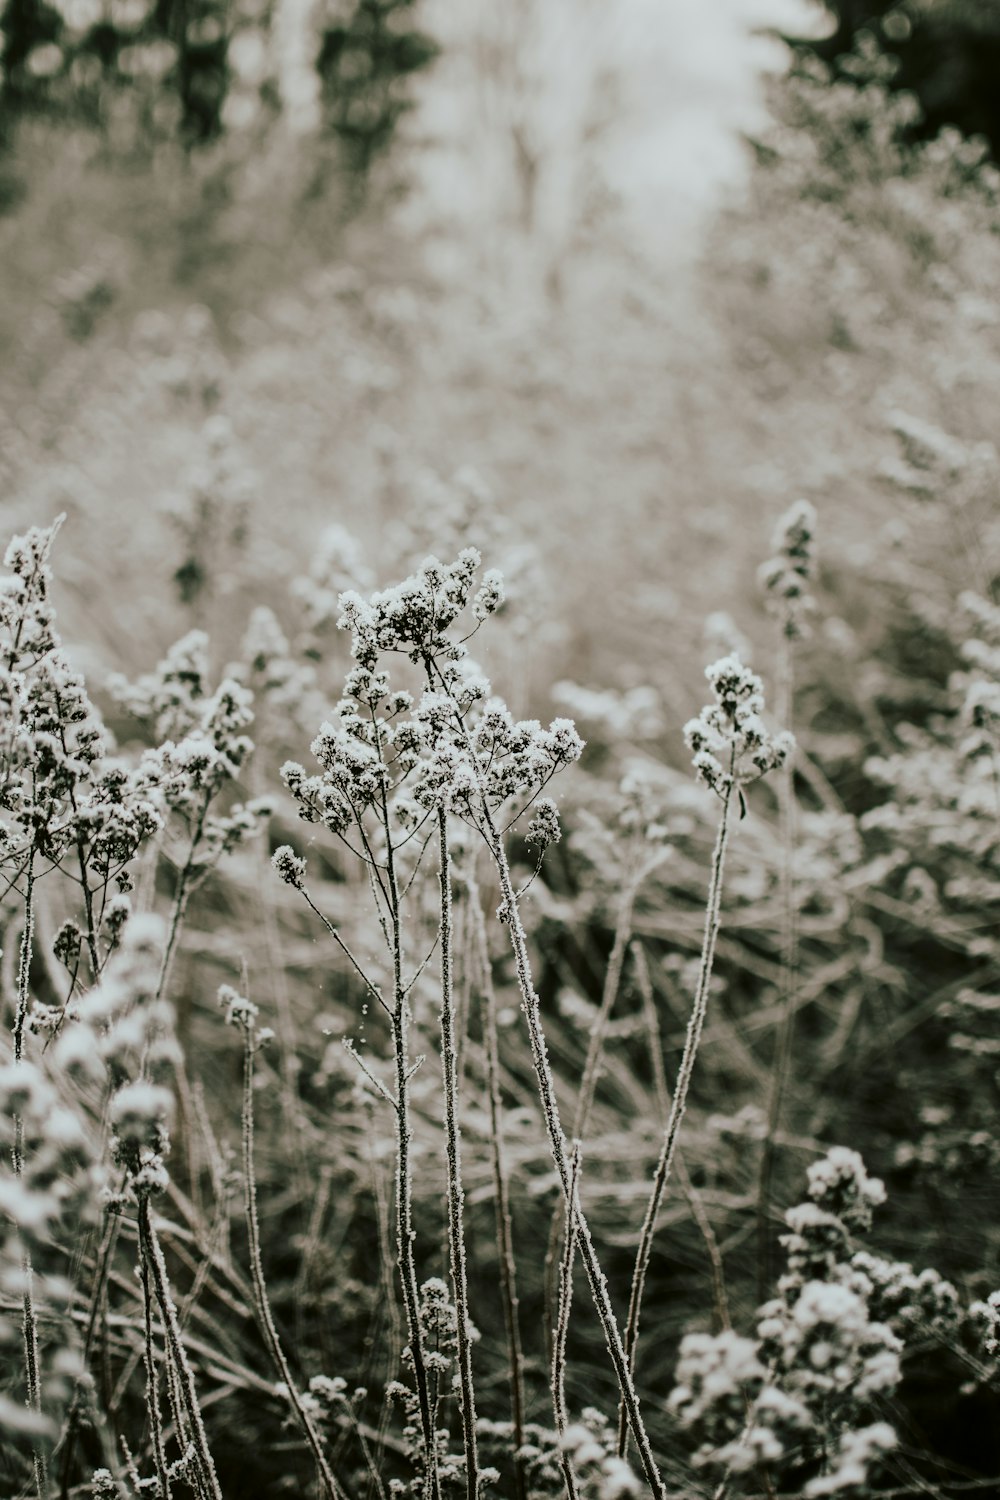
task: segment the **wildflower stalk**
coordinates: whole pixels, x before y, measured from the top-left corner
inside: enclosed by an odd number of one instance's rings
[[[144,1320],[144,1361],[147,1379],[146,1392],[146,1408],[150,1426],[154,1465],[156,1475],[158,1500],[170,1500],[171,1493],[170,1480],[165,1458],[163,1432],[156,1365],[153,1326],[153,1296],[149,1266],[150,1259],[148,1245],[140,1243],[140,1272],[143,1296]],[[142,1223],[140,1219],[140,1237],[143,1233]]]
[[[485,1010],[483,1030],[486,1045],[490,1130],[490,1148],[501,1295],[508,1348],[516,1500],[527,1500],[526,1480],[521,1450],[524,1444],[525,1403],[524,1362],[520,1329],[508,1175],[503,1155],[497,1011],[488,952],[485,924],[477,885],[470,880],[469,901]]]
[[[81,1350],[81,1369],[88,1371],[100,1314],[106,1293],[120,1228],[120,1219],[117,1213],[106,1211],[104,1228],[95,1259],[84,1323],[85,1330]],[[60,1471],[60,1500],[68,1500],[75,1448],[83,1409],[84,1385],[78,1380],[65,1421],[63,1432],[55,1448],[62,1453]]]
[[[678,1149],[675,1155],[675,1167],[680,1186],[705,1245],[711,1268],[716,1323],[719,1330],[731,1328],[731,1324],[722,1255],[718,1240],[699,1192],[692,1181],[682,1152]],[[670,1099],[663,1059],[662,1044],[653,991],[644,950],[640,942],[636,941],[630,946],[649,1039],[654,1083],[661,1118],[666,1122],[670,1109]]]
[[[796,809],[793,766],[790,760],[780,770],[777,789],[781,857],[780,870],[781,931],[780,1010],[767,1111],[766,1129],[760,1162],[757,1203],[757,1244],[758,1302],[763,1303],[769,1295],[773,1277],[773,1258],[770,1230],[770,1209],[777,1134],[780,1124],[784,1092],[792,1057],[795,1020],[795,980],[798,951],[798,927],[794,888],[793,858],[795,841]],[[777,710],[782,723],[791,725],[794,684],[794,663],[791,636],[785,631],[782,636],[777,683]]]
[[[325,1453],[321,1439],[297,1389],[275,1325],[266,1286],[261,1252],[254,1155],[253,1059],[258,1045],[252,1016],[248,1014],[242,1023],[244,1042],[242,1129],[242,1155],[244,1195],[244,1214],[248,1237],[249,1257],[255,1307],[260,1327],[271,1358],[283,1381],[292,1407],[312,1452],[323,1489],[329,1500],[343,1500],[343,1492],[336,1480]]]
[[[197,1398],[193,1372],[185,1350],[162,1250],[152,1219],[148,1191],[140,1189],[138,1197],[138,1220],[141,1263],[148,1268],[164,1327],[168,1358],[173,1360],[182,1407],[190,1423],[190,1434],[195,1472],[203,1493],[212,1500],[223,1500]]]
[[[671,1170],[705,1018],[717,938],[721,921],[721,898],[725,857],[729,836],[731,803],[735,790],[735,751],[731,754],[729,774],[720,791],[722,806],[713,853],[702,949],[694,999],[678,1076],[641,1232],[633,1274],[625,1333],[625,1347],[630,1376],[634,1372],[642,1298],[658,1213]],[[627,1445],[628,1413],[623,1400],[619,1410],[618,1454],[624,1458]]]
[[[576,1238],[576,1225],[578,1205],[578,1183],[580,1163],[580,1141],[574,1140],[570,1166],[570,1191],[567,1209],[563,1252],[560,1263],[558,1295],[558,1311],[553,1343],[551,1381],[555,1422],[560,1444],[560,1461],[568,1500],[579,1500],[579,1491],[571,1456],[566,1444],[568,1421],[565,1386],[566,1354],[572,1299],[572,1276]]]
[[[635,900],[642,873],[636,869],[626,881],[619,906],[612,948],[606,971],[600,1007],[591,1032],[576,1109],[573,1132],[574,1139],[582,1140],[585,1134],[596,1090],[603,1046],[610,1016],[619,993],[624,961],[631,932]],[[555,1264],[557,1247],[565,1212],[564,1205],[560,1201],[553,1214],[545,1260],[544,1281],[547,1293],[546,1319],[551,1353],[554,1351],[551,1317],[551,1273]]]
[[[479,1478],[466,1259],[463,1225],[464,1194],[462,1185],[453,963],[453,912],[451,870],[446,811],[439,807],[437,816],[439,844],[442,1060],[444,1079],[447,1168],[447,1194],[450,1267],[456,1314],[457,1342],[463,1437],[466,1465],[466,1488],[468,1500],[476,1500],[479,1487]]]
[[[22,1062],[29,997],[30,968],[33,949],[35,910],[34,846],[29,852],[25,883],[24,924],[19,948],[13,1033],[13,1055],[15,1064]],[[30,1253],[25,1246],[22,1250],[22,1335],[25,1365],[27,1404],[38,1418],[42,1416],[38,1324],[34,1301],[34,1279]],[[44,1451],[36,1438],[31,1445],[36,1489],[40,1500],[47,1494],[47,1465]],[[13,1169],[16,1177],[21,1178],[24,1166],[24,1124],[18,1110],[14,1115]]]
[[[403,950],[401,902],[386,795],[383,787],[381,798],[381,813],[386,836],[385,874],[389,911],[389,930],[393,969],[393,1005],[391,1017],[396,1089],[395,1108],[397,1132],[397,1173],[396,1190],[397,1250],[407,1323],[409,1346],[420,1416],[425,1468],[423,1492],[433,1500],[440,1500],[440,1484],[437,1462],[437,1450],[419,1313],[418,1285],[414,1252],[415,1233],[412,1216],[412,1181],[410,1163],[411,1129],[409,1099],[410,1066],[408,1052],[409,1004],[403,973]]]
[[[531,1051],[552,1155],[567,1204],[570,1198],[570,1175],[555,1089],[541,1018],[539,998],[534,988],[526,938],[505,849],[486,796],[481,795],[479,809],[486,840],[498,872],[524,1014],[527,1021]],[[644,1476],[657,1500],[666,1500],[666,1491],[640,1411],[632,1374],[610,1298],[606,1278],[600,1266],[585,1215],[577,1209],[577,1233],[579,1246],[595,1306],[620,1388],[624,1412],[635,1441]]]
[[[594,1100],[603,1046],[609,1020],[620,990],[624,962],[631,933],[636,894],[644,871],[641,866],[626,881],[619,906],[612,947],[605,976],[600,1007],[591,1032],[578,1099],[574,1127],[574,1137],[582,1140],[586,1130]]]
[[[780,1123],[782,1102],[791,1059],[795,1014],[795,981],[798,937],[793,864],[796,812],[793,770],[790,757],[782,766],[778,786],[778,800],[781,855],[780,894],[782,915],[780,1012],[768,1104],[766,1132],[760,1162],[757,1207],[758,1300],[763,1302],[768,1295],[773,1273],[769,1218],[777,1133]],[[783,724],[791,725],[794,696],[794,642],[807,633],[805,617],[815,606],[807,587],[815,572],[816,511],[808,501],[799,500],[780,518],[773,537],[774,554],[761,568],[759,577],[765,592],[767,607],[780,624],[780,647],[778,657],[778,710]]]
[[[185,862],[177,879],[155,995],[156,1000],[162,998],[168,982],[176,947],[186,915],[194,884],[195,858],[202,836],[213,791],[207,790],[196,817]]]
[[[19,948],[13,1032],[13,1055],[15,1063],[19,1063],[23,1056],[24,1037],[28,1011],[30,970],[33,947],[35,912],[34,889],[34,847],[29,855],[25,878],[24,921]],[[15,1122],[15,1151],[14,1170],[19,1173],[21,1169],[21,1137],[22,1127],[19,1117]]]

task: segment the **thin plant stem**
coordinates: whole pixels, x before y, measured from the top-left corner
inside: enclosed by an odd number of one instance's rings
[[[138,1211],[141,1248],[145,1245],[145,1254],[164,1328],[168,1356],[174,1363],[181,1403],[190,1423],[193,1454],[196,1473],[205,1492],[212,1500],[223,1500],[197,1398],[193,1372],[185,1350],[162,1250],[152,1219],[148,1193],[143,1192],[139,1198]]]
[[[441,992],[441,1030],[445,1104],[448,1229],[451,1277],[456,1310],[457,1352],[459,1371],[463,1441],[466,1464],[466,1489],[468,1500],[476,1500],[479,1488],[479,1471],[476,1435],[476,1415],[472,1367],[467,1268],[463,1224],[464,1193],[462,1183],[453,961],[453,911],[451,869],[446,812],[442,807],[438,812],[440,902]]]
[[[26,872],[24,907],[24,922],[18,954],[14,1023],[12,1031],[14,1063],[19,1063],[23,1059],[24,1038],[28,1012],[30,969],[32,959],[35,917],[35,897],[34,850],[31,851]],[[14,1170],[19,1174],[23,1164],[21,1160],[21,1140],[23,1126],[19,1117],[15,1122],[15,1149]]]
[[[489,959],[485,924],[478,889],[474,881],[470,880],[468,902],[472,923],[484,1009],[483,1030],[486,1047],[490,1129],[490,1148],[501,1295],[508,1347],[509,1377],[514,1455],[516,1500],[528,1500],[522,1450],[525,1438],[524,1428],[526,1407],[523,1352],[521,1339],[509,1183],[503,1152],[503,1128],[496,998]]]
[[[713,1283],[713,1296],[717,1331],[731,1328],[731,1322],[722,1253],[714,1230],[701,1197],[690,1176],[683,1152],[678,1148],[675,1155],[675,1168],[682,1193],[687,1201],[708,1253]],[[663,1058],[662,1044],[653,990],[643,945],[637,940],[630,945],[649,1038],[655,1089],[660,1110],[660,1117],[665,1122],[669,1116],[670,1100]]]
[[[163,1432],[159,1395],[153,1325],[153,1296],[149,1266],[150,1257],[148,1245],[140,1242],[140,1272],[143,1296],[144,1324],[144,1361],[146,1372],[146,1406],[150,1427],[158,1500],[170,1500],[171,1492],[170,1480],[165,1458]],[[143,1224],[140,1218],[139,1233],[144,1236]]]
[[[13,1056],[15,1064],[22,1062],[27,1018],[35,916],[34,848],[31,849],[26,872],[24,923],[19,948],[13,1033]],[[28,1406],[39,1419],[42,1415],[38,1322],[35,1308],[33,1267],[29,1250],[25,1245],[22,1249],[22,1333]],[[44,1450],[37,1440],[32,1441],[32,1456],[36,1489],[40,1500],[47,1494],[47,1466]],[[21,1178],[24,1168],[24,1124],[20,1111],[14,1113],[14,1135],[12,1162],[15,1177]]]
[[[796,975],[798,952],[798,927],[794,885],[794,857],[796,814],[793,761],[790,757],[779,772],[777,787],[780,845],[781,957],[781,988],[780,1011],[768,1103],[766,1129],[760,1161],[757,1202],[757,1244],[758,1302],[763,1303],[768,1297],[773,1277],[773,1252],[770,1229],[770,1216],[774,1168],[784,1093],[792,1059],[796,1005]],[[776,687],[776,707],[780,723],[791,728],[794,691],[794,662],[791,637],[783,631]]]
[[[642,876],[641,868],[635,868],[626,880],[619,903],[612,949],[605,973],[601,1003],[591,1031],[577,1103],[573,1132],[575,1139],[582,1140],[585,1135],[595,1096],[604,1042],[612,1010],[619,994],[628,941],[631,934],[636,893]],[[546,1295],[545,1314],[550,1356],[554,1354],[551,1292],[559,1239],[565,1212],[565,1204],[560,1200],[553,1213],[543,1272]]]
[[[381,815],[386,841],[386,880],[393,973],[393,1004],[391,1018],[396,1088],[397,1162],[396,1187],[397,1253],[424,1450],[424,1494],[432,1500],[440,1500],[437,1448],[419,1314],[419,1301],[414,1246],[415,1233],[412,1216],[412,1179],[410,1161],[411,1133],[409,1090],[411,1071],[408,1054],[409,1004],[403,973],[402,911],[385,786],[381,792]],[[381,755],[381,734],[377,735]]]
[[[670,1175],[706,1013],[717,939],[721,921],[721,897],[725,858],[729,834],[729,817],[735,782],[732,764],[729,777],[721,796],[722,808],[713,852],[702,949],[694,999],[677,1080],[640,1237],[632,1280],[625,1334],[625,1347],[630,1377],[634,1372],[642,1298],[659,1208]],[[619,1410],[618,1454],[624,1458],[628,1440],[629,1415],[623,1400]]]
[[[631,934],[635,899],[643,872],[641,866],[626,880],[619,906],[612,948],[605,976],[601,1004],[592,1029],[580,1088],[574,1125],[574,1138],[582,1140],[588,1125],[600,1069],[601,1054],[610,1017],[620,990],[621,980],[628,943]]]
[[[85,1321],[85,1329],[82,1348],[82,1368],[84,1373],[88,1368],[109,1278],[121,1222],[117,1213],[106,1212],[103,1232],[96,1257]],[[70,1478],[82,1407],[83,1383],[78,1381],[66,1419],[63,1436],[55,1447],[63,1449],[60,1472],[60,1500],[68,1500]]]
[[[263,961],[267,964],[270,987],[275,996],[279,1055],[279,1075],[281,1083],[281,1105],[285,1124],[284,1139],[290,1143],[299,1195],[304,1201],[311,1194],[311,1187],[298,1119],[300,1107],[294,1024],[288,989],[286,968],[282,961],[281,938],[273,904],[265,894],[269,862],[264,844],[258,840],[255,845],[260,873],[256,888],[263,938]],[[255,761],[255,777],[259,791],[263,793],[263,784]]]
[[[185,863],[178,877],[168,925],[168,930],[154,999],[159,1000],[163,995],[169,979],[175,950],[186,915],[188,903],[192,892],[195,867],[194,860],[202,835],[211,797],[206,795],[200,808],[192,831]]]
[[[325,1494],[332,1500],[343,1500],[343,1491],[335,1479],[318,1433],[297,1389],[275,1325],[268,1297],[261,1253],[254,1158],[253,1060],[256,1047],[254,1026],[249,1020],[243,1023],[244,1045],[242,1140],[244,1195],[244,1213],[248,1237],[250,1266],[257,1316],[268,1350],[285,1386],[289,1401],[311,1449]]]
[[[568,1424],[565,1383],[567,1346],[572,1302],[572,1277],[576,1237],[580,1156],[580,1141],[574,1140],[570,1163],[570,1189],[565,1218],[564,1247],[560,1262],[558,1296],[558,1310],[553,1342],[551,1380],[554,1414],[560,1449],[560,1461],[568,1500],[579,1500],[579,1491],[572,1460],[565,1441]]]

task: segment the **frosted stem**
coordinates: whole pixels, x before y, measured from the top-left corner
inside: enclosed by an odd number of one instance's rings
[[[451,872],[446,812],[438,809],[440,901],[441,1005],[442,1062],[444,1078],[447,1169],[447,1205],[451,1279],[456,1310],[457,1348],[461,1397],[463,1439],[466,1463],[466,1489],[468,1500],[475,1500],[480,1486],[476,1434],[476,1416],[472,1370],[468,1288],[463,1222],[464,1193],[462,1184],[454,989],[453,980],[453,917]]]
[[[721,897],[725,858],[729,832],[729,815],[735,784],[731,775],[722,796],[722,809],[713,852],[702,949],[694,999],[677,1080],[641,1233],[632,1280],[625,1336],[625,1345],[630,1375],[634,1372],[641,1306],[658,1212],[671,1170],[705,1018],[717,939],[721,918]],[[627,1444],[628,1413],[623,1400],[619,1415],[618,1452],[623,1457]]]

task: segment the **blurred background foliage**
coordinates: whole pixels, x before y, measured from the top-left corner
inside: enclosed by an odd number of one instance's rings
[[[209,628],[218,665],[233,656],[253,607],[263,601],[324,666],[322,693],[335,700],[343,651],[329,625],[337,588],[387,583],[424,554],[474,542],[510,579],[509,629],[483,663],[516,712],[575,712],[590,748],[565,809],[569,837],[531,897],[553,1053],[571,1098],[612,941],[617,887],[589,837],[630,766],[660,764],[672,856],[636,899],[635,930],[646,946],[670,1065],[680,1051],[712,830],[688,778],[679,727],[701,703],[703,663],[743,639],[766,676],[775,641],[754,580],[774,519],[800,494],[820,511],[820,606],[798,667],[801,951],[796,1047],[773,1193],[780,1209],[799,1198],[804,1164],[828,1141],[857,1145],[890,1188],[878,1245],[984,1296],[999,1284],[995,1040],[981,1004],[1000,987],[996,902],[1000,846],[983,787],[967,792],[966,645],[983,631],[960,597],[994,598],[1000,574],[995,415],[1000,394],[1000,123],[996,85],[1000,8],[993,0],[720,8],[694,48],[683,6],[652,32],[649,7],[541,0],[461,8],[409,0],[144,5],[143,0],[7,1],[2,13],[0,464],[6,532],[68,512],[58,563],[62,629],[97,688],[110,667],[135,676],[192,624]],[[274,1074],[273,1131],[261,1137],[262,1201],[286,1234],[269,1236],[272,1287],[307,1368],[326,1359],[333,1326],[375,1365],[387,1312],[367,1276],[388,1173],[330,1037],[352,1028],[355,996],[279,893],[267,928],[259,908],[260,867],[249,854],[208,886],[185,955],[183,1037],[221,1114],[237,1065],[220,1051],[210,997],[243,957],[285,995],[295,1056]],[[764,793],[736,842],[715,997],[685,1152],[722,1244],[737,1323],[757,1297],[754,1203],[766,1092],[778,1023],[775,811]],[[627,1272],[657,1138],[648,1044],[630,986],[594,1116],[588,1191],[613,1283]],[[951,1353],[932,1348],[910,1367],[900,1406],[909,1462],[940,1487],[1000,1472],[994,1400]],[[642,1371],[644,1405],[661,1413],[680,1333],[711,1321],[709,1267],[687,1205],[675,1202],[648,1306],[666,1310]],[[541,1265],[552,1189],[523,1059],[509,1054],[505,1078],[524,1265]],[[746,77],[759,57],[770,65],[760,91],[742,94],[740,169],[675,79]],[[313,730],[279,713],[262,728],[253,774],[258,792]],[[570,1397],[613,1404],[592,1326],[581,1323]],[[281,1141],[289,1110],[311,1157],[290,1179]],[[470,1219],[489,1214],[485,1160],[470,1153]],[[271,1394],[248,1385],[245,1414],[278,1431]],[[278,1445],[255,1481],[279,1494],[289,1461]],[[219,1427],[231,1476],[246,1473],[238,1433]],[[440,1204],[428,1193],[421,1209],[428,1244],[441,1234]],[[528,1327],[543,1305],[540,1273],[522,1288]],[[321,870],[339,904],[354,900],[333,862]],[[668,95],[684,122],[680,136],[650,102]],[[750,20],[773,40],[761,54],[739,39]],[[271,843],[297,837],[286,807]],[[473,1275],[489,1285],[489,1233]],[[244,1329],[233,1360],[254,1365]],[[497,1367],[500,1327],[484,1330]]]

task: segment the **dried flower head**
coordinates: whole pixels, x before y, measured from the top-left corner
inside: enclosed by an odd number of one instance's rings
[[[693,763],[697,776],[719,796],[724,797],[783,765],[794,748],[794,738],[787,730],[771,734],[763,719],[764,702],[762,681],[735,656],[728,656],[710,665],[705,671],[716,701],[703,708],[700,715],[685,726],[684,737],[693,757]]]

